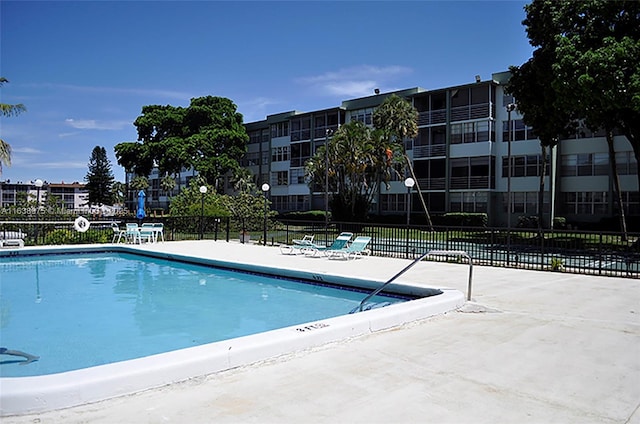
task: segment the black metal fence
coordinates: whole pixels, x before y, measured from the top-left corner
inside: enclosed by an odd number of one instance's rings
[[[229,218],[202,217],[171,217],[145,218],[144,222],[160,222],[164,224],[164,240],[239,240],[243,242],[271,245],[291,244],[293,239],[301,239],[305,235],[313,235],[315,242],[322,245],[331,243],[341,231],[373,237],[369,246],[372,255],[403,258],[413,258],[432,250],[448,250],[465,251],[473,258],[474,264],[539,270],[560,271],[576,273],[640,278],[640,233],[630,233],[626,239],[619,233],[591,232],[567,230],[542,231],[521,229],[485,228],[437,227],[430,231],[428,227],[414,226],[332,222],[327,228],[323,222],[290,222],[270,221],[266,228],[252,228],[243,234],[231,225]],[[75,244],[82,243],[108,243],[114,241],[113,221],[122,227],[127,222],[139,222],[134,219],[95,219],[87,232],[74,231],[73,219],[50,221],[26,221],[4,220],[0,219],[0,240],[20,236],[27,245]],[[458,261],[456,256],[444,256],[433,260]]]

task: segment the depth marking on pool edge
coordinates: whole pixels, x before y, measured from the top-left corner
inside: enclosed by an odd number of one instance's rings
[[[323,282],[324,280],[322,276],[323,275],[313,274],[312,275],[312,279],[316,281],[320,281]]]
[[[307,326],[301,327],[296,328],[296,331],[301,332],[305,332],[314,330],[328,327],[330,326],[329,324],[321,323],[315,323],[317,324],[312,324]]]

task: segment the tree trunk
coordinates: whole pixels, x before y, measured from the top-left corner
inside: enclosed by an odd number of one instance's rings
[[[423,197],[422,193],[417,177],[416,177],[412,166],[410,161],[408,157],[405,152],[404,156],[407,166],[415,183],[415,186],[422,205],[425,213],[430,231],[433,231],[433,226],[429,212],[425,201]]]
[[[538,204],[537,219],[538,217],[538,232],[540,237],[542,237],[543,227],[543,220],[544,192],[545,186],[544,179],[546,175],[546,148],[541,142],[541,165],[539,181]]]
[[[612,172],[614,187],[614,195],[615,203],[617,203],[619,210],[620,229],[622,233],[622,240],[626,242],[628,238],[624,206],[622,199],[622,194],[620,188],[620,184],[613,142],[614,142],[613,134],[611,130],[607,128],[606,132],[606,136],[608,147],[610,164]]]

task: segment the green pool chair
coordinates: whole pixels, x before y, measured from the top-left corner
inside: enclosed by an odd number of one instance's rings
[[[338,251],[347,247],[350,241],[353,236],[353,233],[347,232],[343,232],[335,239],[331,245],[327,246],[321,246],[313,244],[312,246],[305,251],[305,255],[310,256],[316,256],[321,252],[328,256],[332,252]]]
[[[358,236],[350,245],[343,249],[333,250],[328,253],[329,259],[355,259],[362,256],[363,253],[368,254],[370,253],[366,246],[371,242],[371,237],[365,236]]]

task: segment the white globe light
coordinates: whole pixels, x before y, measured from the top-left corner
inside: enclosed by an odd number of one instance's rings
[[[410,178],[405,179],[404,183],[405,187],[409,188],[409,189],[413,187],[415,185],[415,181],[413,178],[409,177]]]

